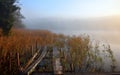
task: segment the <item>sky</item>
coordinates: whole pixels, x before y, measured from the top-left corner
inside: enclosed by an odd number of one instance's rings
[[[93,17],[103,16],[112,15],[116,15],[120,14],[120,0],[20,0],[23,15],[28,19],[28,18],[30,19],[42,17],[73,17],[71,18],[78,17],[78,18]]]

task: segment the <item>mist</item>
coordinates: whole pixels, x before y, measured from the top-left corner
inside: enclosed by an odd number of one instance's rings
[[[30,20],[25,20],[24,22],[27,28],[30,29],[42,29],[49,30],[56,33],[60,33],[68,35],[79,35],[84,33],[88,34],[96,39],[108,41],[107,42],[114,45],[112,47],[120,48],[115,46],[118,46],[120,43],[120,39],[119,41],[120,35],[120,20],[119,22],[120,17],[116,16],[107,16],[105,17],[89,18],[84,19],[80,18],[49,18],[51,17],[46,18],[42,18]]]

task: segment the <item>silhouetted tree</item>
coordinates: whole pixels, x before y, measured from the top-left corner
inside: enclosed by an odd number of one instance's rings
[[[14,22],[16,18],[15,19],[14,15],[17,10],[20,10],[20,7],[17,5],[18,1],[19,0],[0,0],[0,28],[2,29],[3,35],[8,35],[11,29],[14,24]]]
[[[15,21],[14,20],[13,28],[25,28],[25,26],[22,22],[22,19],[25,17],[20,13],[20,9],[18,10],[14,13],[14,17]]]

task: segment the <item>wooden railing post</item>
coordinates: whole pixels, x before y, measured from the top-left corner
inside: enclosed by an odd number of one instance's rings
[[[19,53],[16,53],[17,59],[17,65],[19,69],[20,67],[20,60]]]
[[[9,71],[11,71],[12,67],[12,53],[10,51],[9,56]]]

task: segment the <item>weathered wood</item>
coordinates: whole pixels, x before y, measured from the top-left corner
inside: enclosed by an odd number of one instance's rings
[[[47,47],[44,47],[44,48],[41,53],[40,51],[38,52],[36,52],[32,58],[27,64],[24,70],[24,73],[27,73],[27,75],[31,74],[34,70],[35,68],[42,60],[47,59],[52,59],[51,63],[53,63],[53,67],[52,68],[54,72],[54,74],[58,74],[56,75],[60,74],[58,75],[63,74],[63,69],[61,65],[61,58],[63,57],[59,57],[57,56],[58,59],[53,60],[56,55],[54,55],[54,51],[58,49],[57,48],[53,48],[51,52],[50,50],[48,53],[49,48],[48,50]],[[51,56],[47,56],[47,54],[49,55]]]
[[[20,60],[19,53],[16,53],[17,59],[17,65],[19,69],[20,67]]]
[[[27,74],[28,75],[33,72],[33,71],[35,68],[42,60],[46,55],[48,51],[47,52],[47,47],[45,47],[41,55],[40,53],[35,56],[35,57],[40,56],[34,61],[33,61],[31,65],[30,65],[25,69],[24,70],[25,74],[26,72]],[[33,59],[32,58],[32,60],[33,60]]]
[[[53,65],[54,69],[54,73],[55,75],[59,75],[63,74],[63,71],[61,70],[63,70],[61,65],[60,58],[56,58]]]
[[[9,56],[9,71],[11,71],[12,67],[12,53],[10,51]]]
[[[59,55],[60,54],[55,46],[53,49],[53,62],[54,74],[57,75],[62,75],[63,73],[63,68],[61,64],[61,56],[56,56],[56,54]],[[54,52],[55,51],[57,52]]]
[[[28,62],[24,68],[24,69],[28,69],[26,68],[33,62],[34,58],[38,55],[39,51],[39,49]]]

